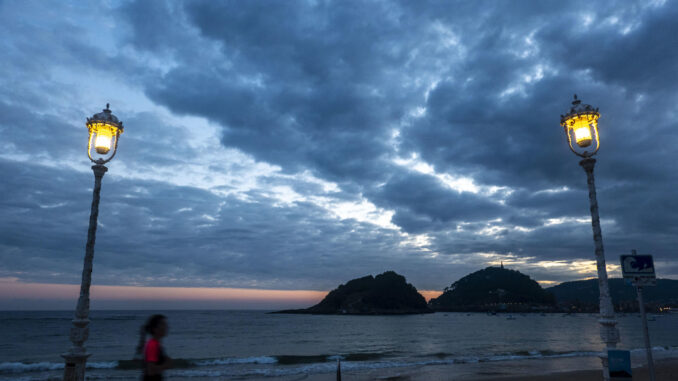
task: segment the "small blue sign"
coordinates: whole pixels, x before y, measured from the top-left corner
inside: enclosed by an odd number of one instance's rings
[[[621,255],[620,257],[622,274],[624,278],[628,278],[632,279],[637,278],[655,278],[655,270],[652,255]]]
[[[622,380],[627,381],[632,379],[631,361],[630,356],[630,351],[626,350],[608,350],[608,363],[610,376],[610,380]]]

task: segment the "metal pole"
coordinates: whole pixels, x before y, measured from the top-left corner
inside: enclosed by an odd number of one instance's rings
[[[93,265],[93,259],[99,207],[101,185],[102,179],[107,170],[106,166],[99,164],[95,164],[92,168],[95,178],[89,225],[79,298],[76,307],[74,319],[72,320],[73,326],[70,331],[70,339],[73,344],[69,351],[61,355],[65,360],[64,381],[83,381],[85,376],[86,359],[90,356],[83,344],[87,340],[89,332],[89,317],[91,276]]]
[[[605,381],[609,381],[610,377],[608,363],[607,350],[614,349],[619,341],[619,332],[616,326],[617,322],[614,315],[614,310],[610,294],[603,247],[602,234],[600,224],[598,207],[593,170],[597,160],[588,157],[580,162],[587,175],[591,216],[598,278],[599,294],[600,316],[599,320],[601,340],[606,344],[606,349],[601,357],[603,368],[603,377]]]
[[[650,343],[648,327],[643,297],[643,286],[637,286],[637,291],[639,307],[641,314],[642,324],[648,365],[648,368],[650,376],[650,381],[655,381],[655,373],[652,354],[652,349]]]

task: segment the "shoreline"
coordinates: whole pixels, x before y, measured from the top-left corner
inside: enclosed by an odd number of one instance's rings
[[[544,362],[541,373],[535,373],[536,368],[533,360],[526,360],[509,364],[491,364],[495,365],[507,365],[502,371],[495,366],[486,366],[486,363],[456,365],[428,365],[403,369],[379,369],[363,371],[342,371],[342,379],[348,381],[573,381],[600,381],[602,377],[602,371],[599,358],[588,358],[586,359],[572,359],[568,361]],[[656,381],[662,381],[675,380],[678,373],[678,358],[666,358],[655,361]],[[279,380],[290,381],[327,381],[336,379],[334,373],[323,373],[325,374],[304,375],[292,377],[274,378]],[[633,381],[643,381],[650,380],[646,364],[639,364],[633,367]],[[255,378],[256,381],[272,380],[270,378]],[[572,366],[571,370],[562,369],[563,365]]]
[[[575,357],[510,360],[491,362],[482,361],[466,363],[424,364],[409,366],[381,366],[357,369],[352,361],[342,362],[342,376],[345,381],[567,381],[571,380],[584,381],[600,381],[601,377],[600,358],[592,357]],[[171,380],[194,381],[220,379],[231,377],[249,381],[324,381],[335,380],[336,363],[329,364],[319,373],[266,374],[242,376],[228,376],[214,369],[201,369],[189,368],[168,371],[167,378]],[[657,381],[675,380],[678,373],[678,356],[674,357],[659,357],[655,362]],[[97,378],[114,377],[118,379],[138,380],[138,372],[133,366],[127,369],[105,368],[90,369],[90,373],[98,373]],[[649,380],[647,367],[641,356],[632,356],[633,372],[633,380],[638,381]],[[45,369],[37,370],[22,375],[29,377],[35,376],[46,377]],[[0,373],[0,380],[10,380],[6,376],[10,377],[11,373]],[[291,365],[281,365],[282,370]],[[54,368],[47,372],[58,370]],[[53,379],[49,377],[40,379]]]

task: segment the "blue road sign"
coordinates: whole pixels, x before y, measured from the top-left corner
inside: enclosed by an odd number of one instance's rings
[[[621,266],[623,277],[632,279],[641,278],[656,278],[652,255],[620,255],[621,262]]]
[[[610,380],[622,380],[627,381],[632,379],[632,373],[630,355],[630,351],[626,350],[608,350],[608,362],[609,366]]]

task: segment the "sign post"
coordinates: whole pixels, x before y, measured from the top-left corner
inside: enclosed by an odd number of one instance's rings
[[[639,307],[641,314],[642,326],[647,357],[648,367],[650,377],[650,381],[655,381],[655,374],[651,347],[643,296],[643,286],[656,286],[656,278],[652,255],[637,255],[636,250],[632,250],[632,254],[620,256],[623,279],[630,279],[632,284],[636,287],[637,291]]]

